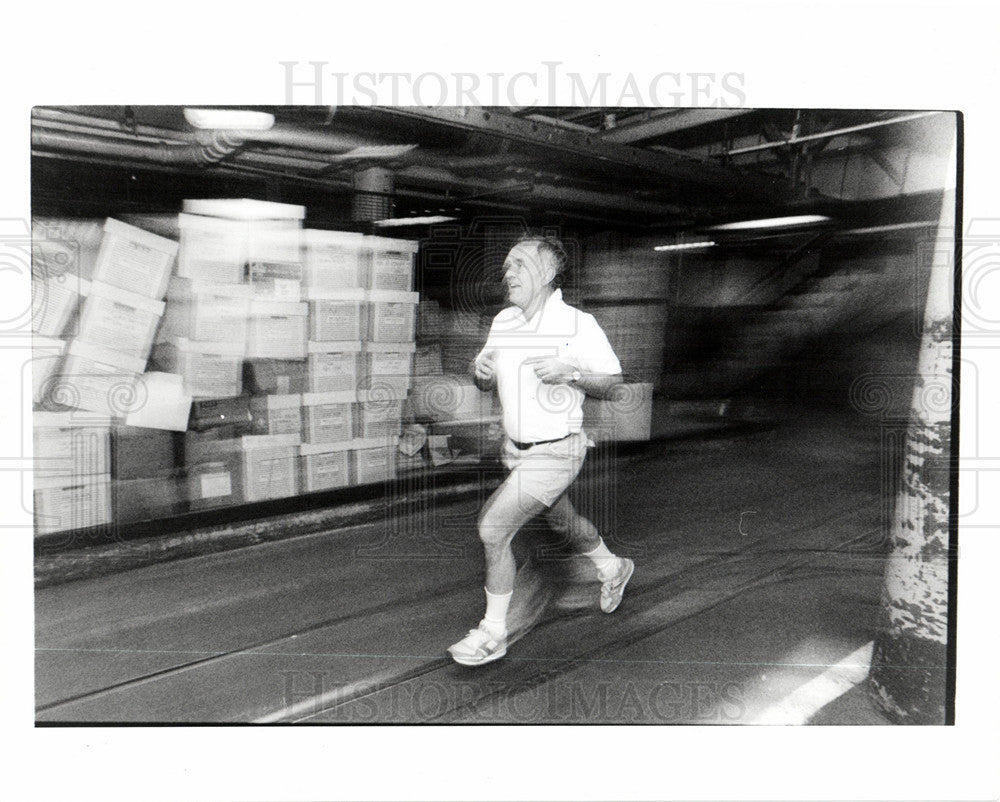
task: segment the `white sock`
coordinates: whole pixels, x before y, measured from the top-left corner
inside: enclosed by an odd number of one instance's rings
[[[495,594],[485,589],[487,604],[486,613],[483,619],[492,635],[501,636],[506,634],[506,620],[508,608],[512,597],[513,591],[502,594]]]
[[[608,550],[602,538],[599,544],[596,548],[589,552],[584,553],[593,563],[598,572],[599,576],[602,581],[606,581],[612,577],[618,569],[618,557]]]

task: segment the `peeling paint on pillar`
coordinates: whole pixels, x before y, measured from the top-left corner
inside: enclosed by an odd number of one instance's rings
[[[868,683],[870,699],[897,723],[941,724],[945,722],[949,559],[949,464],[951,452],[952,380],[952,313],[949,282],[955,280],[952,271],[932,268],[905,449],[903,482],[897,496],[882,594],[882,616],[876,637]],[[942,224],[941,236],[951,235]],[[942,223],[947,222],[942,209]]]

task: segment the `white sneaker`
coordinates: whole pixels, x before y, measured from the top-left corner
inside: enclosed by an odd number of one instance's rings
[[[476,666],[491,662],[505,656],[507,649],[507,633],[497,637],[487,628],[485,621],[481,621],[477,628],[470,630],[465,638],[449,647],[448,651],[457,663],[467,666]]]
[[[634,572],[634,562],[628,558],[619,558],[619,569],[613,577],[602,584],[600,598],[600,607],[604,613],[613,613],[621,603],[625,587]]]

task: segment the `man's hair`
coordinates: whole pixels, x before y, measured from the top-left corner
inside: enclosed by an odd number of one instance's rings
[[[568,255],[562,243],[557,237],[549,236],[524,235],[519,239],[517,244],[533,243],[537,245],[537,249],[540,254],[544,254],[550,259],[555,271],[552,283],[553,287],[560,287],[564,282],[568,266]]]

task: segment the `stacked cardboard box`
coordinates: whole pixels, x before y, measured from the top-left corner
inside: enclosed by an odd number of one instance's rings
[[[303,442],[310,445],[339,444],[352,440],[354,435],[357,397],[356,392],[308,393],[302,396]]]
[[[405,398],[412,384],[413,370],[413,356],[417,346],[412,342],[396,342],[392,343],[374,342],[367,342],[362,345],[361,360],[361,374],[362,378],[359,382],[359,390],[400,399]]]
[[[409,399],[409,403],[414,419],[421,422],[468,421],[475,421],[494,418],[497,412],[495,408],[494,393],[480,391],[468,375],[443,374],[438,376],[423,377],[416,379]]]
[[[146,521],[187,511],[186,480],[183,471],[177,469],[177,440],[180,435],[171,431],[125,426],[112,430],[112,493],[114,517],[117,523]]]
[[[163,429],[178,428],[177,417],[186,422],[190,399],[183,396],[180,376],[144,372],[165,308],[163,299],[176,257],[178,243],[112,218],[97,224],[93,221],[36,221],[33,254],[34,321],[33,398],[35,402],[35,480],[36,532],[43,533],[106,524],[113,519],[120,522],[177,511],[182,501],[172,447],[159,448],[173,436]],[[121,445],[127,442],[136,445],[130,452]]]
[[[487,316],[474,311],[450,310],[447,315],[447,335],[442,344],[442,363],[444,373],[468,375],[471,362],[481,350],[489,332],[490,322]]]
[[[341,443],[304,444],[299,449],[301,484],[302,492],[315,492],[345,487],[352,485],[351,470],[351,453],[352,439]]]
[[[184,455],[191,506],[195,509],[294,495],[297,487],[296,452],[301,435],[301,394],[304,390],[307,310],[303,298],[302,222],[306,211],[300,206],[240,199],[185,200],[183,213],[179,216],[180,246],[178,273],[168,298],[163,355],[167,365],[183,372],[196,401],[185,440]]]
[[[417,293],[412,291],[415,243],[342,232],[302,231],[303,207],[239,200],[188,200],[169,232],[179,242],[109,219],[88,263],[78,254],[60,258],[53,248],[41,249],[35,274],[37,360],[34,399],[103,415],[105,444],[112,443],[112,456],[80,466],[38,473],[39,532],[111,521],[139,521],[188,509],[202,509],[392,479],[405,400],[412,383]],[[159,411],[160,395],[186,397],[181,424],[174,403]],[[42,437],[41,455],[51,454],[54,433]],[[149,356],[160,373],[144,373]],[[81,428],[77,420],[72,437],[79,442]],[[50,419],[47,428],[68,435]]]
[[[293,434],[302,436],[302,424],[303,396],[299,394],[289,394],[285,395],[268,395],[251,397],[249,402],[252,420],[252,430],[254,434]]]
[[[305,257],[304,282],[308,289],[319,294],[363,288],[367,285],[365,270],[366,266],[364,236],[358,233],[333,231],[305,230],[303,234]]]
[[[34,417],[34,509],[36,533],[41,534],[108,524],[111,520],[111,417],[82,412],[50,412],[36,411]]]
[[[73,338],[68,342],[59,378],[61,401],[83,410],[120,417],[144,403],[143,389],[137,385],[144,369],[164,308],[163,299],[177,249],[177,243],[109,218],[104,224],[103,235],[90,283],[83,300]]]
[[[415,242],[339,232],[306,231],[305,284],[309,309],[307,393],[304,397],[304,433],[307,443],[300,454],[303,488],[322,489],[352,483],[380,482],[395,475],[395,461],[382,452],[395,450],[402,423],[403,402],[411,385],[416,306],[420,295],[412,291]]]
[[[35,334],[48,337],[65,337],[72,336],[76,330],[75,320],[82,300],[89,293],[90,282],[75,274],[68,273],[32,276],[32,330]]]
[[[189,440],[185,446],[185,457],[188,467],[190,502],[193,510],[232,504],[242,501],[252,502],[295,496],[298,491],[298,476],[297,463],[301,441],[297,434],[278,434],[274,435],[248,435],[231,439],[213,439]]]
[[[416,242],[381,237],[367,236],[364,241],[363,257],[367,262],[367,285],[370,290],[377,292],[408,292],[412,290],[413,282],[413,261],[420,245]]]
[[[32,397],[35,404],[45,406],[53,406],[54,402],[50,400],[53,387],[52,380],[58,376],[66,346],[65,340],[55,337],[46,337],[35,335],[32,339]]]

